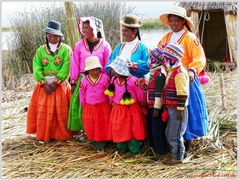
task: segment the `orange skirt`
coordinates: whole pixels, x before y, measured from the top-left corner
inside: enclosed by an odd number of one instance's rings
[[[110,128],[109,130],[110,122],[110,112],[111,110],[108,101],[107,101],[100,104],[94,105],[87,104],[83,106],[83,110],[82,117],[84,130],[87,136],[88,140],[101,141],[107,141],[112,140],[110,133]]]
[[[116,104],[114,104],[112,110],[110,118],[111,128],[112,137],[114,142],[118,143],[119,142],[123,142],[128,141],[133,138],[137,140],[144,140],[146,136],[146,132],[144,118],[141,109],[140,105],[138,103],[134,103],[134,104],[128,106]]]
[[[46,94],[43,88],[38,85],[36,85],[32,96],[30,102],[28,110],[27,119],[27,133],[32,134],[36,133],[36,140],[42,140],[46,142],[50,139],[63,140],[67,140],[72,139],[72,132],[68,130],[67,131],[68,112],[71,93],[69,83],[65,81],[56,90],[56,91],[49,95]]]

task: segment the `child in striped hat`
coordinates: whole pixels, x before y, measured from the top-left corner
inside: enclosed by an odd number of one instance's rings
[[[182,163],[185,156],[185,148],[183,140],[183,136],[186,130],[188,118],[188,112],[187,105],[188,107],[189,85],[189,77],[186,69],[182,66],[181,59],[183,55],[183,49],[179,44],[169,43],[164,47],[163,51],[163,55],[165,62],[165,66],[167,67],[168,71],[162,97],[164,106],[167,110],[168,116],[168,121],[165,134],[169,144],[172,152],[173,160],[171,161],[165,162],[165,164],[172,165],[173,164]]]
[[[149,53],[149,57],[148,64],[150,68],[150,75],[146,93],[147,95],[147,103],[148,107],[147,120],[147,128],[148,140],[149,146],[154,150],[155,156],[151,158],[154,160],[158,160],[164,154],[169,152],[169,148],[165,135],[165,131],[167,124],[167,122],[163,122],[161,117],[162,115],[163,108],[162,107],[161,96],[162,90],[165,84],[166,76],[166,71],[163,65],[164,61],[164,59],[162,55],[162,47],[158,48],[156,48],[151,50]]]

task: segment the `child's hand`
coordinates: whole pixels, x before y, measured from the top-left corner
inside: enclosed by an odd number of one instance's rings
[[[160,110],[155,108],[153,110],[153,117],[154,119],[159,118],[159,116]]]
[[[182,110],[178,110],[177,119],[181,121],[183,120],[184,115],[184,111]]]

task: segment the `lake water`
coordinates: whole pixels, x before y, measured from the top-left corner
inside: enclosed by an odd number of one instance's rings
[[[159,29],[157,30],[140,30],[140,31],[142,42],[144,42],[150,49],[153,48],[157,47],[157,45],[162,36],[168,31],[163,29]],[[9,46],[8,45],[10,41],[8,40],[13,37],[12,34],[14,32],[2,32],[2,50],[6,50],[10,49],[8,48]]]

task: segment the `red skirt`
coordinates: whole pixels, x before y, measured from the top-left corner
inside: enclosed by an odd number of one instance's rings
[[[140,105],[138,103],[134,103],[134,104],[128,106],[124,105],[114,104],[111,114],[110,118],[111,124],[111,130],[113,141],[117,143],[119,142],[123,142],[128,141],[133,138],[137,140],[144,140],[146,136],[146,132],[143,114],[142,113]]]
[[[28,110],[27,119],[27,133],[32,134],[36,133],[36,140],[42,140],[46,142],[50,139],[63,140],[67,140],[72,139],[72,132],[67,129],[68,113],[70,98],[71,93],[69,83],[65,81],[62,85],[57,88],[55,92],[54,92],[49,95],[46,94],[43,88],[38,85],[37,84],[35,88],[32,96],[30,102]]]
[[[82,117],[84,130],[87,136],[88,140],[101,141],[105,141],[112,140],[110,133],[110,128],[109,130],[110,122],[110,114],[111,110],[108,101],[107,101],[100,104],[94,105],[87,104],[83,106],[83,110]]]

